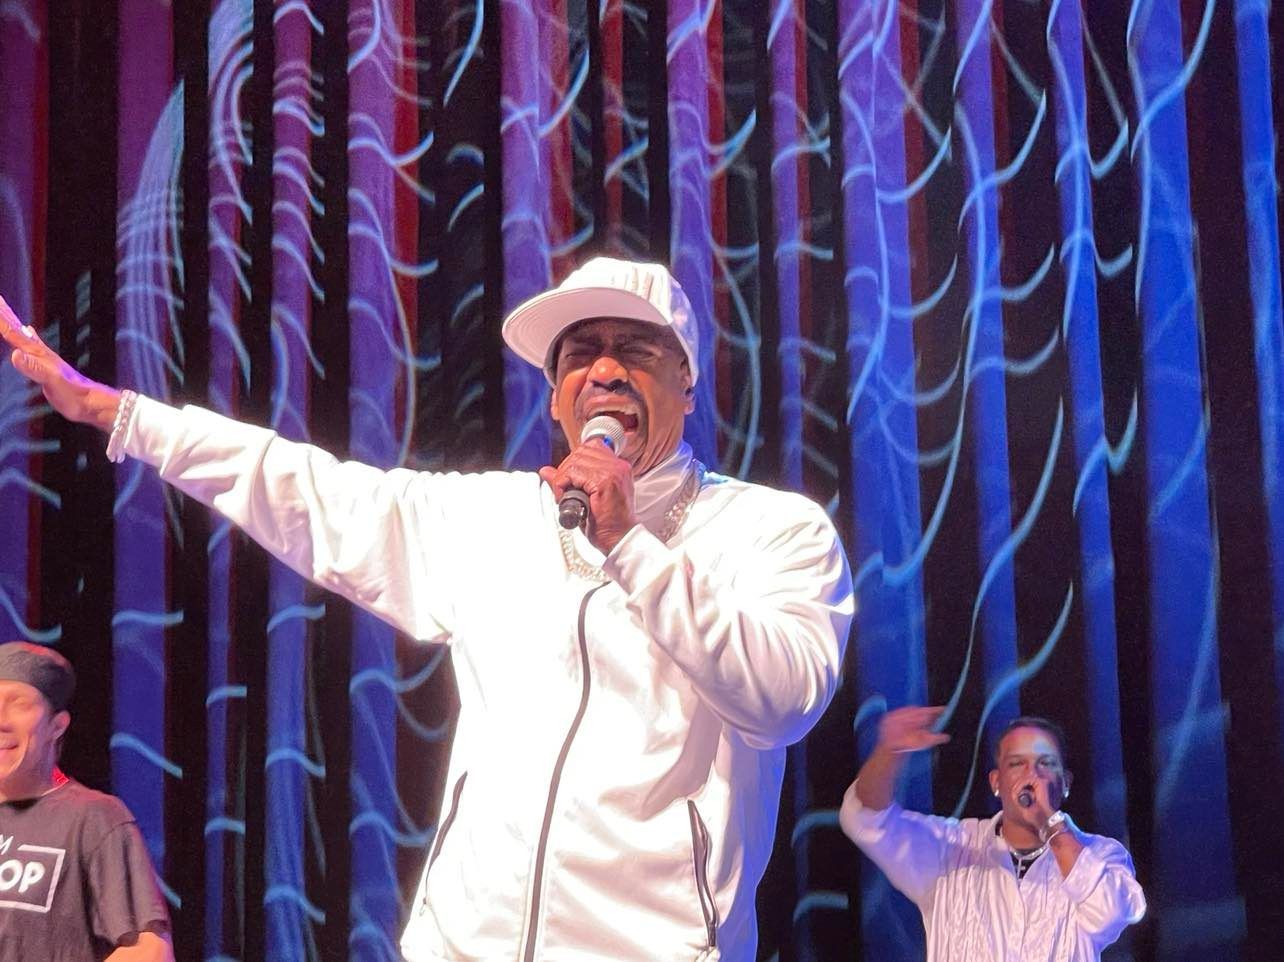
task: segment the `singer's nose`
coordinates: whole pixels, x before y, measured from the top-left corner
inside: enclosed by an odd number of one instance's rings
[[[628,372],[615,357],[609,354],[603,354],[594,363],[590,371],[590,377],[594,384],[604,387],[610,390],[617,390],[628,382]]]

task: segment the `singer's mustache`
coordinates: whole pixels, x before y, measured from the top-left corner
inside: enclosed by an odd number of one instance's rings
[[[577,413],[582,416],[586,413],[585,409],[590,403],[603,399],[627,398],[637,404],[644,411],[646,407],[645,402],[640,392],[632,385],[625,382],[603,386],[595,386],[581,393],[576,402]]]

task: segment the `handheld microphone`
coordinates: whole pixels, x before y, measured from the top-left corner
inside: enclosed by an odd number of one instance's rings
[[[624,427],[617,418],[607,415],[600,415],[589,420],[583,427],[580,440],[582,444],[597,439],[611,451],[617,453],[624,438]],[[558,502],[559,522],[563,528],[574,529],[582,526],[588,516],[589,508],[589,496],[579,487],[567,487]]]
[[[1023,808],[1030,808],[1034,803],[1034,795],[1032,786],[1026,785],[1017,793],[1017,802]]]

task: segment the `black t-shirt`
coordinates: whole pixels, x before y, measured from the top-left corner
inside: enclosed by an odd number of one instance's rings
[[[132,944],[140,931],[167,932],[169,927],[168,912],[161,898],[147,851],[129,810],[117,799],[71,781],[37,799],[0,803],[0,962],[85,962],[102,960],[121,944]]]

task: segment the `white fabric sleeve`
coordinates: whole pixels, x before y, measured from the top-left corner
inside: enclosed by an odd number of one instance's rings
[[[839,815],[841,829],[887,877],[893,886],[922,908],[933,891],[935,884],[943,873],[947,854],[951,846],[951,835],[959,832],[958,820],[906,811],[894,802],[882,810],[869,809],[859,800],[853,783],[845,793]]]
[[[607,556],[602,569],[625,591],[628,605],[657,644],[689,678],[705,703],[752,747],[767,750],[796,742],[813,726],[835,693],[854,604],[847,563],[831,524],[820,508],[806,501],[807,511],[797,513],[797,519],[755,544],[737,535],[722,561],[698,569],[681,548],[670,548],[641,526],[634,526]]]
[[[1098,951],[1113,943],[1127,926],[1140,921],[1146,909],[1144,894],[1136,878],[1131,858],[1125,848],[1114,839],[1094,838],[1080,853],[1063,881],[1065,892],[1074,906],[1075,923],[1090,936]]]
[[[243,424],[197,407],[174,408],[140,395],[125,434],[125,453],[157,468],[162,479],[225,516],[278,559],[303,576],[347,598],[421,641],[448,641],[452,627],[450,529],[441,507],[449,500],[453,511],[465,506],[467,495],[459,475],[433,475],[402,469],[384,471],[354,462],[341,462],[316,447],[285,440],[269,429]]]

